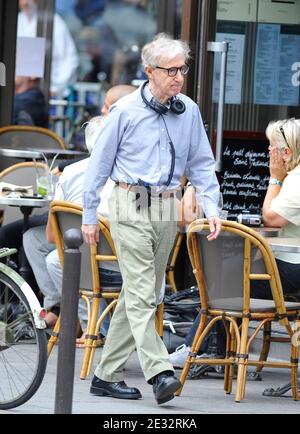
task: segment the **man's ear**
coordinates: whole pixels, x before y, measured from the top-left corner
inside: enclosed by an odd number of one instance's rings
[[[153,73],[153,70],[155,70],[151,67],[147,66],[146,65],[144,69],[145,73],[149,79],[150,79]]]

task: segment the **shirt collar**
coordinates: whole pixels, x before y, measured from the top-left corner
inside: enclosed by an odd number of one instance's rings
[[[144,95],[148,102],[149,100],[149,103],[152,99],[156,101],[155,97],[154,96],[150,90],[149,85],[147,84],[144,89]],[[170,100],[168,100],[168,102],[164,105],[168,108],[170,108]]]

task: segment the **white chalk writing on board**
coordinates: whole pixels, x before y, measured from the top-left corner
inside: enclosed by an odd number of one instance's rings
[[[234,219],[240,213],[247,210],[249,212],[260,213],[263,200],[268,186],[269,174],[269,165],[268,148],[266,142],[255,143],[255,140],[251,141],[243,140],[231,140],[227,139],[227,143],[224,144],[223,155],[223,170],[221,184],[221,190],[223,194],[224,208],[229,212],[228,217]]]

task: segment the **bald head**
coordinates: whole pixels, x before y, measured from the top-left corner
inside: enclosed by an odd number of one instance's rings
[[[116,85],[107,91],[105,100],[103,106],[101,110],[102,116],[98,116],[91,118],[85,129],[85,139],[87,148],[91,153],[96,141],[96,140],[100,132],[102,126],[103,120],[103,116],[108,115],[110,106],[116,102],[121,98],[133,92],[137,88],[130,85]]]
[[[129,85],[116,85],[111,88],[107,91],[105,99],[101,112],[104,116],[108,114],[110,106],[116,102],[121,98],[131,93],[135,90],[136,90],[136,87]]]

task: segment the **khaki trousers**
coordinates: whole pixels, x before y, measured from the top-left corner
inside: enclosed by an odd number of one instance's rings
[[[136,193],[116,186],[112,194],[109,205],[110,211],[111,232],[116,248],[121,272],[123,279],[123,284],[118,303],[112,318],[102,355],[100,364],[96,368],[95,375],[105,381],[118,382],[124,380],[124,367],[130,355],[136,348],[142,370],[147,381],[159,373],[166,370],[174,371],[165,346],[155,328],[155,319],[156,307],[169,255],[173,245],[177,226],[177,221],[175,198],[152,198],[151,207],[143,206],[137,211]]]

